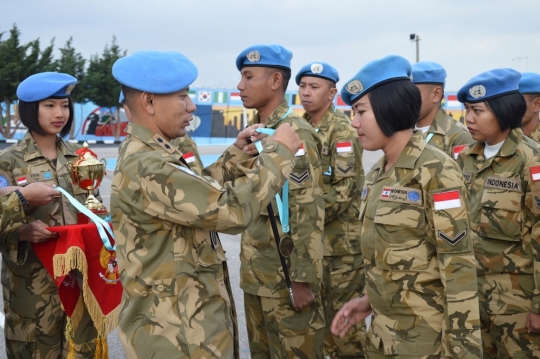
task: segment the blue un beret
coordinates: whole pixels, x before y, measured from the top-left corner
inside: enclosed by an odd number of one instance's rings
[[[27,102],[34,102],[53,97],[57,97],[62,98],[69,97],[72,90],[77,82],[77,79],[69,74],[53,72],[43,72],[30,76],[20,83],[17,89],[17,95],[20,100]]]
[[[292,52],[282,46],[272,44],[268,45],[262,44],[254,45],[246,49],[239,54],[236,59],[236,65],[239,71],[246,66],[273,67],[277,68],[290,69],[290,67],[292,56]]]
[[[445,70],[440,64],[433,62],[426,61],[422,61],[412,65],[412,79],[413,83],[418,84],[436,84],[445,85],[445,80],[447,75]]]
[[[116,80],[122,84],[133,89],[150,93],[159,94],[166,94],[176,92],[187,88],[194,82],[198,75],[197,67],[187,57],[180,53],[175,51],[162,51],[142,50],[117,60],[112,67],[112,73]]]
[[[357,100],[378,86],[388,82],[400,80],[410,80],[411,72],[411,66],[408,60],[400,56],[394,55],[390,55],[378,60],[371,61],[367,64],[351,79],[344,85],[341,91],[341,95],[342,99],[346,104],[351,105]]]
[[[302,67],[296,76],[296,82],[298,86],[302,77],[305,76],[317,77],[321,78],[326,79],[335,83],[339,82],[339,75],[336,69],[327,63],[325,62],[314,62],[306,65]]]
[[[519,89],[520,93],[525,94],[540,94],[540,74],[535,73],[531,72],[523,72],[521,79],[519,83]]]
[[[473,103],[481,102],[508,94],[519,92],[519,83],[521,75],[518,71],[507,68],[500,68],[481,73],[470,80],[458,91],[457,98],[462,103],[468,102]]]

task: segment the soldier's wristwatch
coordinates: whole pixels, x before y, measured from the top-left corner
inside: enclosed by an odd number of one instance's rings
[[[20,200],[23,206],[25,207],[29,206],[29,203],[25,198],[20,191],[21,190],[15,190],[14,192],[16,193]]]

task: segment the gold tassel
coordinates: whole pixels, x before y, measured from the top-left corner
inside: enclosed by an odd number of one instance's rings
[[[72,323],[70,318],[66,316],[66,322],[65,337],[69,344],[69,351],[66,359],[75,359],[75,346],[72,338],[73,332]]]
[[[94,359],[102,359],[102,343],[101,339],[102,339],[98,334],[98,336],[95,340],[95,352]]]
[[[104,337],[102,339],[102,358],[100,359],[108,359],[108,346],[107,339],[108,338]]]

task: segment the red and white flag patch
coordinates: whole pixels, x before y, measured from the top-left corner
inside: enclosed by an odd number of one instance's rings
[[[16,178],[16,181],[18,185],[22,185],[27,183],[28,181],[27,182],[27,177],[25,176],[20,177]]]
[[[295,157],[303,156],[305,155],[304,144],[302,143],[299,149],[295,154]]]
[[[344,142],[338,142],[336,145],[337,153],[345,153],[352,152],[352,145],[351,141],[348,141]]]
[[[531,178],[533,182],[540,181],[540,166],[532,166],[534,167],[530,167],[530,170]]]
[[[467,147],[467,145],[461,145],[457,146],[454,146],[453,149],[453,153],[454,159],[457,159],[459,154],[463,149]]]
[[[391,192],[391,188],[383,188],[383,190],[381,196],[381,197],[385,197],[386,198],[390,196]]]
[[[461,203],[460,194],[458,190],[449,191],[440,193],[433,194],[434,208],[436,210],[443,210],[455,208],[461,208]]]
[[[195,157],[193,152],[188,152],[182,155],[183,158],[188,164],[193,162],[195,161]]]

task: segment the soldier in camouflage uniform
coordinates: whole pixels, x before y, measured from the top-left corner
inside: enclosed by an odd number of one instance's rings
[[[478,273],[478,285],[484,349],[484,358],[540,358],[540,146],[523,135],[519,125],[526,107],[524,99],[518,92],[519,72],[509,69],[495,69],[472,78],[458,93],[458,100],[465,104],[467,124],[476,143],[462,151],[457,162],[463,170],[471,196],[471,213],[473,229],[478,236],[475,245]]]
[[[324,206],[320,158],[321,144],[313,127],[291,111],[284,97],[290,75],[291,52],[279,45],[255,45],[244,50],[237,57],[236,64],[242,76],[238,87],[245,108],[256,108],[258,112],[249,124],[261,124],[273,130],[287,123],[296,130],[302,142],[302,147],[295,155],[297,162],[289,178],[289,210],[290,232],[285,234],[282,227],[283,219],[279,217],[276,201],[271,201],[280,236],[293,239],[294,247],[291,255],[285,258],[290,275],[294,294],[294,304],[290,299],[278,251],[267,211],[253,221],[242,236],[241,256],[241,287],[244,291],[244,302],[251,355],[253,359],[266,358],[278,359],[303,357],[310,358],[323,358],[323,348],[325,318],[320,292],[322,277]]]
[[[1,235],[0,240],[2,251],[2,278],[5,319],[5,335],[8,358],[61,358],[67,356],[69,349],[68,342],[64,336],[67,318],[61,306],[56,283],[39,260],[29,242],[42,242],[56,237],[56,233],[48,231],[47,227],[77,223],[77,211],[65,197],[59,197],[47,204],[39,207],[30,206],[25,209],[25,219],[29,224]],[[0,152],[0,176],[7,185],[24,187],[37,182],[53,184],[63,188],[83,203],[86,199],[86,191],[72,183],[66,163],[79,158],[75,151],[80,147],[60,139],[69,133],[73,120],[73,107],[69,94],[77,80],[70,75],[57,73],[41,73],[29,77],[20,84],[17,91],[19,99],[19,112],[22,122],[30,130],[19,143]],[[85,309],[81,322],[71,336],[75,343],[76,358],[93,358],[97,332],[88,313]]]
[[[540,111],[540,74],[529,72],[524,72],[520,81],[519,86],[520,93],[522,94],[526,101],[527,109],[523,117],[521,126],[523,134],[540,144],[540,119],[539,115]]]
[[[362,147],[348,117],[332,105],[337,91],[336,87],[339,77],[337,70],[325,62],[313,62],[302,67],[296,77],[296,82],[299,86],[299,93],[305,112],[303,116],[315,129],[322,143],[321,160],[323,171],[323,189],[326,208],[325,215],[323,274],[322,294],[327,321],[325,339],[325,353],[331,357],[348,358],[364,358],[362,346],[365,342],[365,321],[361,321],[343,338],[335,337],[330,330],[330,324],[337,311],[348,301],[362,295],[365,283],[364,267],[360,247],[360,224],[359,217],[360,193],[364,180],[364,174],[362,164]]]
[[[0,179],[0,196],[1,201],[0,212],[0,233],[14,230],[26,224],[25,217],[24,208],[29,205],[34,206],[38,206],[45,205],[51,202],[55,196],[59,196],[60,192],[53,189],[52,185],[45,184],[40,182],[32,183],[25,187],[11,186],[1,187],[7,184],[7,178],[2,176]],[[4,251],[5,249],[0,249]]]
[[[420,93],[410,80],[411,67],[407,60],[398,56],[389,56],[369,63],[352,79],[346,83],[341,93],[344,101],[352,106],[355,114],[352,124],[356,129],[365,151],[383,149],[384,155],[366,176],[361,198],[360,217],[362,221],[361,244],[366,270],[366,294],[344,305],[332,323],[333,333],[342,335],[354,324],[372,311],[372,322],[367,335],[366,351],[369,358],[480,358],[482,354],[480,338],[480,323],[477,294],[475,261],[473,253],[467,192],[463,177],[456,163],[441,151],[427,144],[421,133],[412,133],[421,106]]]
[[[446,71],[439,63],[424,61],[412,64],[412,81],[417,86],[420,91],[422,99],[422,105],[419,118],[415,127],[416,130],[421,130],[427,143],[448,154],[451,158],[455,160],[460,151],[473,141],[466,127],[461,123],[448,116],[442,107],[441,102],[444,97],[444,88],[446,75]]]
[[[194,64],[182,54],[175,52],[140,51],[116,61],[113,67],[113,75],[121,84],[130,113],[130,123],[126,130],[128,134],[121,146],[112,184],[111,209],[116,239],[119,265],[124,292],[119,327],[119,334],[128,358],[239,358],[236,320],[232,295],[227,272],[224,267],[225,255],[216,231],[234,234],[244,230],[273,198],[291,172],[296,161],[293,154],[300,146],[300,139],[288,125],[268,139],[262,154],[255,160],[241,151],[247,144],[250,128],[241,132],[236,143],[225,151],[225,158],[244,160],[216,166],[215,172],[232,179],[221,184],[209,177],[201,176],[192,171],[179,150],[170,144],[170,140],[184,134],[196,108],[188,95],[188,87],[196,78],[197,70]]]

